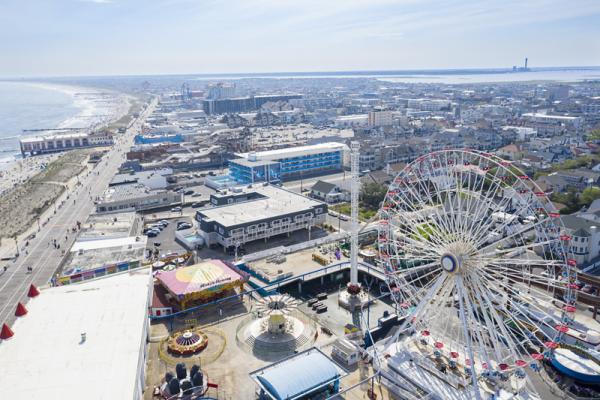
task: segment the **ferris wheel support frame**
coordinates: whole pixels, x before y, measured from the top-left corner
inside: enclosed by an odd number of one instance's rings
[[[378,246],[392,296],[405,319],[393,337],[386,339],[384,347],[399,343],[399,338],[413,338],[424,332],[437,338],[433,349],[437,357],[444,351],[464,349],[465,369],[470,371],[474,399],[482,399],[478,379],[494,379],[496,373],[515,373],[527,387],[531,387],[531,380],[524,372],[527,365],[521,357],[553,357],[553,350],[559,345],[574,317],[569,310],[576,302],[576,293],[571,286],[577,275],[568,240],[558,213],[538,186],[509,162],[491,154],[468,149],[454,150],[445,149],[424,155],[405,167],[392,182],[379,213],[380,219]],[[533,271],[543,267],[553,274],[542,275]],[[510,213],[511,218],[494,216],[497,212]],[[561,313],[549,320],[544,317],[556,313],[555,306]],[[475,363],[482,363],[478,376]],[[554,305],[557,293],[559,305]]]

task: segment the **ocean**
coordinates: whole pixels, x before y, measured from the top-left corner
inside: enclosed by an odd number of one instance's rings
[[[20,157],[19,138],[25,136],[41,134],[34,132],[23,132],[23,130],[38,129],[69,128],[95,129],[107,125],[111,122],[119,119],[128,112],[131,102],[131,97],[122,93],[106,89],[50,83],[4,82],[0,81],[0,170],[6,167]]]
[[[20,154],[18,138],[23,135],[23,129],[55,128],[82,112],[82,107],[77,105],[75,96],[71,93],[56,87],[33,83],[7,82],[0,82],[0,162],[12,161],[16,155]]]
[[[456,84],[493,83],[539,81],[576,82],[587,80],[600,80],[600,67],[558,67],[554,68],[534,68],[526,72],[514,72],[505,68],[489,69],[435,70],[361,71],[306,72],[254,73],[203,74],[190,78],[197,80],[225,80],[254,79],[294,79],[345,78],[371,78],[390,82],[413,83]]]

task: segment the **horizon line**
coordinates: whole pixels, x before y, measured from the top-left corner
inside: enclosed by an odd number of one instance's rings
[[[394,75],[423,74],[444,75],[459,74],[459,73],[472,75],[493,73],[534,72],[546,71],[591,70],[600,69],[600,66],[586,65],[588,66],[553,66],[527,67],[527,70],[522,70],[523,66],[518,66],[515,72],[512,67],[492,67],[480,68],[476,67],[458,68],[401,69],[377,69],[355,70],[322,70],[300,71],[240,72],[219,72],[185,73],[124,74],[90,75],[81,75],[11,76],[0,77],[0,81],[18,81],[46,79],[110,78],[141,77],[247,77],[301,75],[309,76],[314,75],[320,75],[325,77],[333,75],[356,75],[361,76],[376,75],[385,76]]]

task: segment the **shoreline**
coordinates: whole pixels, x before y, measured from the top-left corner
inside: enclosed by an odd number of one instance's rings
[[[54,126],[43,127],[49,129],[72,128],[80,128],[84,130],[97,129],[105,127],[118,120],[128,113],[132,105],[133,96],[112,90],[88,86],[78,86],[39,82],[5,81],[46,90],[60,92],[71,97],[73,106],[78,109],[77,113],[61,121]],[[0,172],[6,173],[15,167],[16,162],[23,161],[19,150],[0,150]],[[39,136],[42,132],[27,134],[22,133],[0,139],[11,139],[18,140],[25,137]]]

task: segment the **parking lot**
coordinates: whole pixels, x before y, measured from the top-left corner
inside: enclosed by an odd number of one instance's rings
[[[175,240],[175,234],[177,227],[177,222],[186,222],[193,225],[192,219],[183,215],[182,217],[164,218],[170,223],[155,237],[148,237],[147,249],[152,250],[156,247],[158,247],[160,254],[164,254],[173,252],[180,253],[189,251]],[[157,243],[161,244],[158,246],[154,245]],[[155,223],[151,222],[148,225]]]

